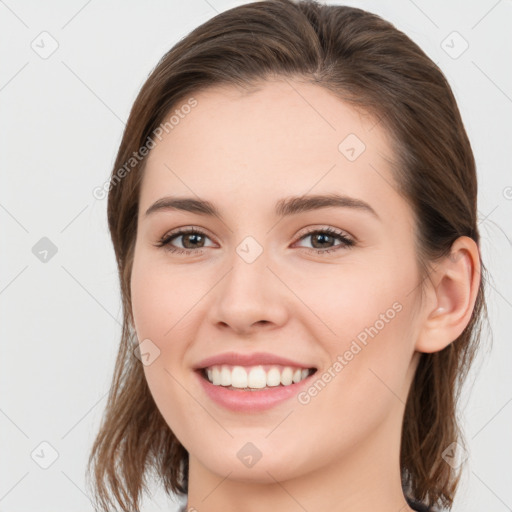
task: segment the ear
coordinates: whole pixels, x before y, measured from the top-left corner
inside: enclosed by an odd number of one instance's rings
[[[461,236],[452,245],[450,254],[434,264],[434,269],[425,283],[427,287],[426,295],[427,299],[423,303],[422,322],[415,348],[418,352],[430,353],[442,350],[457,338],[463,331],[470,321],[480,284],[481,274],[480,256],[478,246],[474,240],[465,236]]]

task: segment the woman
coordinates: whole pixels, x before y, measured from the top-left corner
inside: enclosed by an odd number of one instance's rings
[[[474,157],[452,92],[441,71],[410,38],[376,15],[355,8],[278,0],[243,5],[222,13],[195,29],[162,58],[140,91],[132,109],[110,180],[108,218],[119,270],[124,316],[122,338],[109,400],[89,461],[98,504],[105,511],[117,503],[123,511],[136,510],[149,472],[158,477],[166,491],[187,496],[186,510],[366,511],[431,510],[452,506],[465,452],[456,417],[456,399],[475,352],[485,307],[477,219],[477,186]]]

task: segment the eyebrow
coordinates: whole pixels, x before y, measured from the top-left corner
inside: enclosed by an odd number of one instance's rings
[[[275,214],[278,216],[290,216],[309,211],[331,207],[337,207],[357,209],[369,213],[376,218],[380,219],[379,215],[369,204],[362,200],[343,195],[333,193],[326,195],[312,195],[294,196],[282,199],[277,202],[275,206]],[[188,197],[176,197],[168,196],[158,200],[149,207],[145,214],[146,217],[153,213],[160,211],[175,210],[185,211],[207,216],[215,216],[222,220],[222,216],[219,209],[215,205],[209,201]]]

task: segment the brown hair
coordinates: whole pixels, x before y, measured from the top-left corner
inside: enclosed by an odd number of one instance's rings
[[[469,236],[479,244],[477,221],[477,183],[474,157],[453,93],[442,72],[411,39],[379,16],[357,8],[320,4],[314,1],[271,0],[245,4],[219,14],[191,32],[164,55],[143,86],[131,110],[112,173],[108,201],[108,221],[119,272],[123,305],[122,337],[105,414],[89,458],[88,473],[92,468],[95,499],[105,512],[115,499],[125,511],[137,510],[142,491],[147,491],[147,471],[152,471],[162,482],[166,493],[187,493],[188,484],[188,454],[160,415],[147,385],[141,362],[131,353],[137,342],[132,327],[130,280],[137,225],[139,191],[146,157],[119,178],[119,171],[147,141],[177,103],[212,85],[227,84],[247,88],[270,78],[291,78],[322,86],[353,106],[371,114],[390,135],[394,143],[397,187],[412,207],[415,216],[417,256],[425,280],[437,259],[449,254],[453,242],[460,236]],[[457,400],[481,338],[481,321],[486,309],[482,277],[471,319],[462,334],[442,351],[422,354],[407,400],[403,423],[400,461],[405,495],[431,506],[451,507],[461,473],[443,460],[442,453],[454,440],[464,445],[456,414]]]

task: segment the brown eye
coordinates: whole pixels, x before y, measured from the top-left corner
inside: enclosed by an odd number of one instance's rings
[[[311,248],[306,247],[304,248],[310,251],[314,251],[318,254],[327,253],[350,247],[356,244],[355,242],[340,232],[331,228],[314,229],[307,233],[300,238],[301,241],[310,237],[312,246]],[[339,243],[334,243],[339,240]]]
[[[187,233],[189,234],[179,235],[182,239],[182,243],[185,248],[190,249],[194,249],[198,247],[202,247],[204,243],[204,235],[197,233]],[[175,238],[177,237],[172,237]]]
[[[177,252],[181,253],[185,252],[190,253],[197,252],[206,247],[206,240],[210,238],[204,233],[195,228],[193,229],[187,229],[168,234],[161,239],[156,245],[159,247],[163,247],[171,252]],[[174,245],[177,241],[181,243],[181,247]]]

